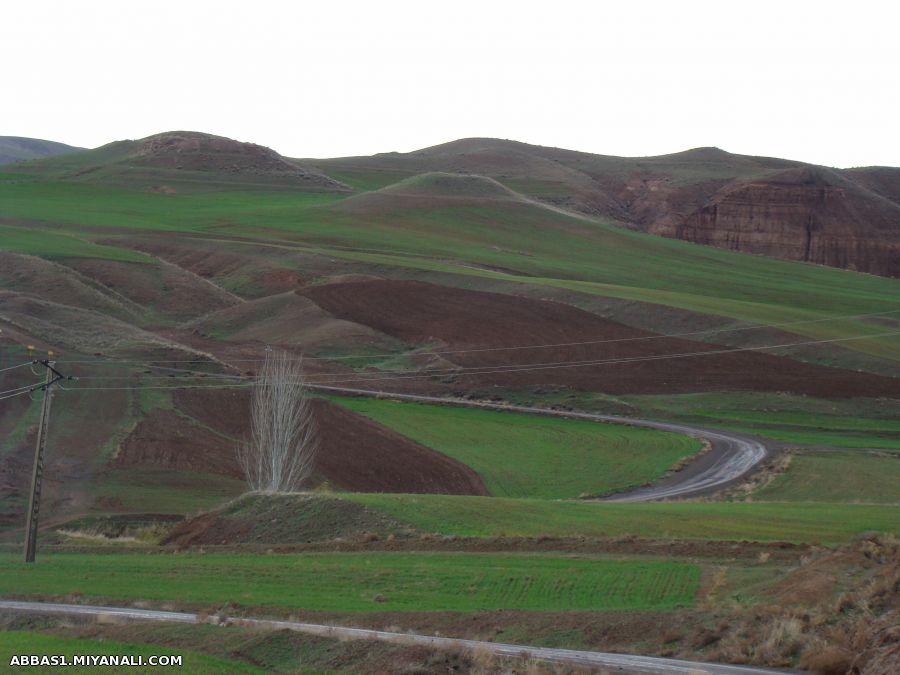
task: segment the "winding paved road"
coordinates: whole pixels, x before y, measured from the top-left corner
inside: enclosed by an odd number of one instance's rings
[[[516,657],[525,656],[543,661],[576,665],[624,673],[655,675],[676,674],[707,675],[759,675],[785,672],[741,666],[686,661],[656,657],[538,647],[431,636],[287,621],[247,618],[229,619],[213,616],[205,621],[222,625],[235,624],[275,630],[290,630],[329,638],[373,640],[451,650],[489,651],[499,656]],[[0,611],[109,617],[113,616],[131,620],[190,623],[201,621],[194,613],[114,607],[0,600]]]
[[[311,389],[331,393],[375,397],[544,415],[574,419],[582,419],[656,429],[688,435],[709,442],[710,449],[681,470],[666,477],[654,484],[608,497],[606,501],[632,502],[691,497],[709,493],[730,485],[744,476],[768,455],[768,449],[761,442],[747,435],[681,424],[592,413],[574,412],[434,396],[395,393],[364,389],[311,385]]]

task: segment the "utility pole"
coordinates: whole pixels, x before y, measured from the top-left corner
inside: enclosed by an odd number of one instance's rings
[[[44,452],[54,385],[64,379],[72,379],[64,376],[54,367],[56,362],[49,359],[34,361],[46,367],[45,383],[39,387],[44,391],[37,434],[29,504],[27,514],[24,559],[26,563],[33,563],[35,559],[36,542],[43,472]],[[53,353],[49,351],[48,356],[52,357]]]

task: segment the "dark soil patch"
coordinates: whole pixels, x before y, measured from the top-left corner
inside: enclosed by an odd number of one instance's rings
[[[658,357],[721,350],[719,346],[674,338],[652,339],[656,334],[622,325],[566,304],[441,286],[417,281],[382,280],[307,287],[296,292],[308,297],[336,317],[353,321],[413,344],[442,342],[450,349],[489,349],[605,340],[598,344],[444,354],[455,365],[481,370],[521,365],[525,368],[562,362]],[[495,385],[513,388],[556,385],[617,394],[660,393],[684,393],[716,390],[784,391],[824,397],[900,396],[900,379],[814,365],[758,352],[718,354],[510,372],[447,376],[443,379],[468,387]],[[403,380],[406,386],[424,380]]]
[[[234,443],[225,438],[192,423],[186,418],[171,410],[157,409],[150,412],[135,428],[122,445],[121,451],[114,461],[116,467],[143,466],[154,466],[183,471],[209,471],[241,478],[242,473],[237,461]]]
[[[321,480],[340,488],[353,491],[484,495],[488,494],[480,476],[467,466],[395,432],[369,419],[330,402],[316,399],[313,404],[320,443],[315,470]],[[187,414],[213,429],[236,439],[248,437],[249,428],[249,391],[180,390],[175,393],[175,404]],[[204,469],[215,471],[217,464],[213,461]],[[229,451],[233,462],[234,449],[232,444]]]

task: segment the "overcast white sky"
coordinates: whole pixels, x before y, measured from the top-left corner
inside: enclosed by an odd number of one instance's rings
[[[765,1],[517,2],[401,2],[156,1],[44,0],[0,5],[2,82],[0,134],[38,137],[89,147],[174,129],[199,130],[268,145],[291,157],[322,157],[406,151],[468,136],[490,136],[606,154],[651,156],[711,144],[735,152],[786,157],[835,166],[900,165],[900,5],[895,2]]]

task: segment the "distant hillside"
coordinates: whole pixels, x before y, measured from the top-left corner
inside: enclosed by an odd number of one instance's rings
[[[46,158],[76,152],[84,149],[57,142],[31,138],[11,136],[0,136],[0,164],[7,164],[19,161]]]
[[[385,153],[372,156],[306,161],[311,165],[360,189],[372,190],[427,171],[486,175],[529,197],[654,234],[740,251],[857,270],[885,276],[900,276],[900,168],[883,167],[837,170],[783,159],[737,155],[715,148],[700,148],[665,156],[637,158],[597,155],[497,139],[475,138],[460,140],[408,153]]]
[[[350,190],[345,185],[295,161],[286,159],[270,148],[214,135],[189,131],[174,131],[153,135],[142,139],[117,141],[76,155],[54,157],[29,164],[29,173],[48,178],[115,185],[166,192],[187,190],[252,189],[286,188],[319,191],[333,191]]]
[[[538,201],[631,229],[730,250],[831,266],[891,277],[900,277],[900,168],[871,167],[840,170],[784,159],[738,155],[711,146],[663,156],[634,158],[600,155],[490,138],[467,138],[411,152],[329,159],[290,159],[267,147],[198,132],[172,131],[137,140],[118,141],[92,150],[41,159],[28,163],[28,173],[39,178],[111,185],[164,193],[233,190],[358,193],[333,211],[351,213],[355,217],[376,216],[403,203],[404,208],[459,207],[468,199],[471,217],[487,201]],[[478,227],[492,227],[489,218]]]

